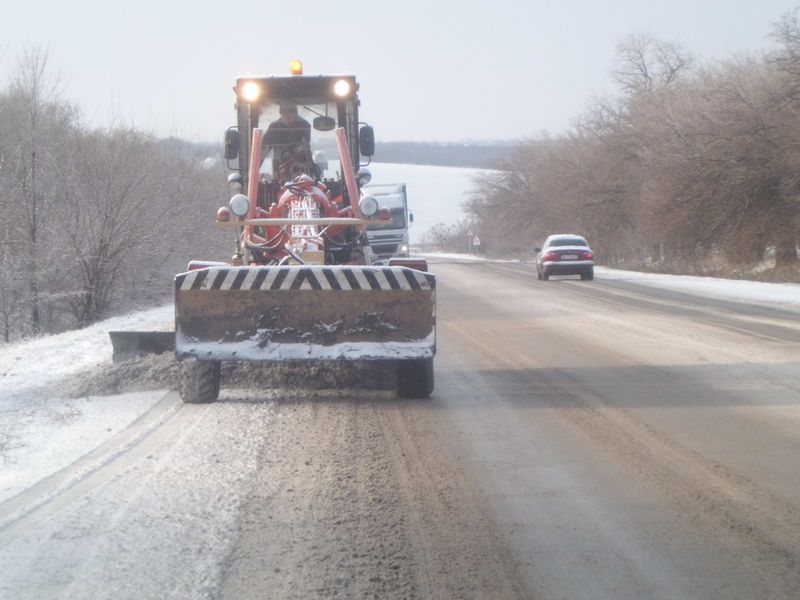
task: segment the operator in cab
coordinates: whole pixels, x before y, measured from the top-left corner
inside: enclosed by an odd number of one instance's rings
[[[262,149],[262,156],[266,156],[268,152],[272,152],[273,173],[277,173],[280,165],[291,158],[295,152],[308,148],[311,138],[311,124],[299,115],[297,104],[292,102],[281,102],[279,106],[280,118],[270,123],[263,138]]]

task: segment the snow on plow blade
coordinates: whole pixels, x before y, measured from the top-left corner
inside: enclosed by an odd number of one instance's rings
[[[433,274],[402,267],[350,266],[260,266],[256,267],[212,267],[176,275],[176,326],[175,345],[178,358],[196,357],[203,360],[401,359],[430,358],[435,354],[435,278]]]

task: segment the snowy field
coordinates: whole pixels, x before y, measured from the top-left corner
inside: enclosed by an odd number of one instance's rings
[[[0,502],[11,497],[75,461],[126,427],[162,399],[168,389],[105,396],[65,397],[63,391],[88,374],[110,368],[112,351],[107,332],[116,329],[165,330],[172,327],[173,307],[169,305],[107,320],[80,331],[69,332],[11,345],[0,347],[0,464]],[[597,267],[596,280],[616,280],[677,291],[686,294],[763,305],[800,312],[800,285],[739,281],[709,278],[635,273]],[[464,260],[482,260],[468,255],[439,255],[430,257]]]
[[[373,163],[368,167],[373,176],[372,183],[406,183],[410,211],[414,216],[414,222],[409,231],[410,242],[417,245],[425,233],[437,224],[454,225],[464,217],[461,205],[468,198],[472,185],[473,177],[485,171],[478,169],[381,163]]]

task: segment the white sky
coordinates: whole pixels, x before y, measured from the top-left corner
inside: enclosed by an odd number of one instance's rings
[[[50,48],[52,64],[60,71],[66,96],[79,104],[93,125],[108,125],[112,120],[198,141],[218,141],[226,127],[234,123],[232,84],[238,75],[287,73],[290,58],[302,58],[307,73],[353,73],[361,81],[362,117],[374,126],[379,140],[423,140],[504,139],[562,132],[591,98],[613,90],[609,74],[617,42],[627,33],[645,32],[679,43],[703,60],[720,60],[735,54],[770,49],[770,24],[797,4],[797,0],[622,0],[599,2],[592,0],[533,1],[407,0],[397,3],[306,0],[302,2],[171,0],[72,0],[4,0],[0,22],[0,81],[8,81],[20,49],[40,43]]]

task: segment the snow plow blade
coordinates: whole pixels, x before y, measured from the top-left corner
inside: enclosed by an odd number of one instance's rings
[[[300,266],[210,267],[176,275],[176,323],[175,348],[178,359],[193,357],[203,361],[236,360],[269,361],[294,360],[330,360],[429,359],[435,354],[435,278],[433,274],[403,267],[349,266]]]
[[[174,350],[175,346],[175,337],[174,332],[152,331],[108,331],[114,353],[112,359],[115,364],[141,356],[149,354],[160,354]]]

